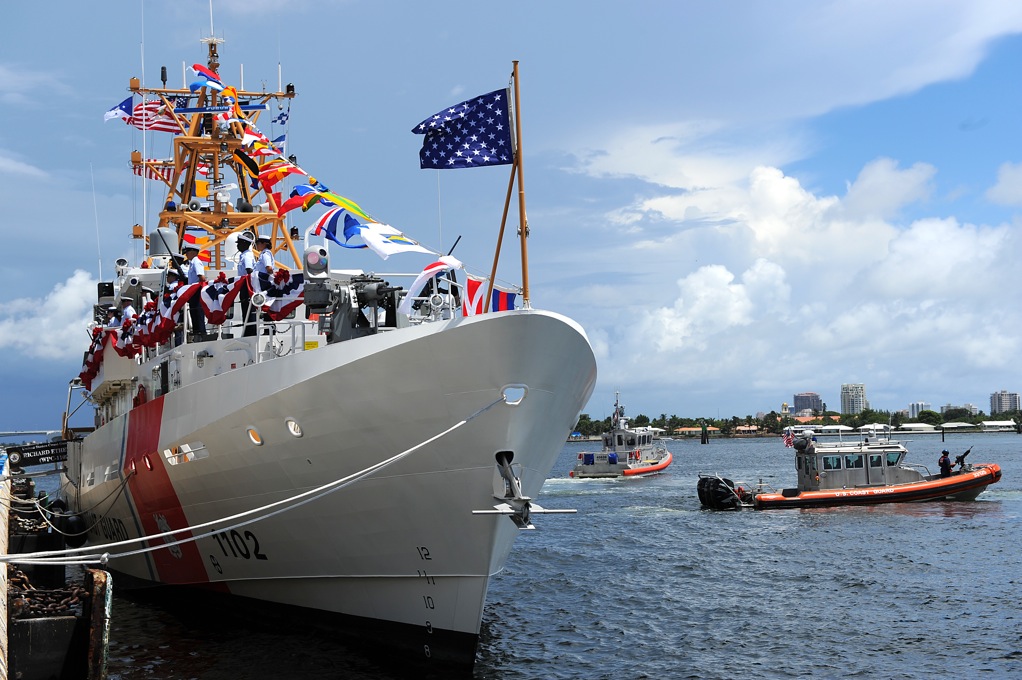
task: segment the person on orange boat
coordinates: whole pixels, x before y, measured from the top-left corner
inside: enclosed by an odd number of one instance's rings
[[[204,285],[206,281],[204,264],[198,259],[199,247],[193,243],[186,243],[183,250],[186,260],[187,284],[200,283]],[[201,297],[196,294],[191,297],[188,303],[193,335],[202,336],[206,335],[205,316],[201,304]]]
[[[938,464],[940,468],[940,475],[942,478],[951,477],[952,463],[947,449],[943,449],[941,456],[938,461]]]

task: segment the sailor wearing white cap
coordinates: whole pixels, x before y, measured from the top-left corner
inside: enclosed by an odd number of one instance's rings
[[[121,316],[123,320],[132,319],[137,316],[137,313],[133,306],[131,297],[127,296],[121,296]]]
[[[256,266],[255,257],[250,247],[254,239],[250,232],[246,231],[239,234],[237,241],[238,255],[237,274],[238,278],[249,277],[248,283],[241,286],[240,295],[245,336],[255,336],[256,332],[254,323],[250,316],[250,301],[252,289],[250,276]]]

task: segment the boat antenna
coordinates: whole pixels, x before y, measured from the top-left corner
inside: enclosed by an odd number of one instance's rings
[[[213,0],[209,0],[210,20],[210,37],[215,36],[214,28],[213,15]]]
[[[96,229],[97,247],[97,252],[99,271],[99,280],[103,281],[102,269],[101,244],[98,217],[98,209],[97,205],[94,175],[93,165],[90,161],[90,175],[92,179],[92,184],[94,208],[94,216]]]
[[[459,235],[450,249],[447,254],[449,257],[453,252],[453,251],[460,241],[461,237],[461,235]]]
[[[140,47],[141,75],[140,83],[141,85],[143,113],[141,132],[142,142],[142,156],[143,162],[147,157],[147,152],[145,123],[148,119],[148,114],[145,110],[145,83],[144,30],[144,3],[140,3],[141,17],[141,25],[140,30],[141,34]],[[143,174],[141,182],[142,188],[142,216],[143,234],[147,230],[148,220],[148,209],[147,202],[148,190]]]

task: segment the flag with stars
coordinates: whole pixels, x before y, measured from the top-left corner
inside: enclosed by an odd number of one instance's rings
[[[512,164],[514,155],[509,110],[509,88],[504,88],[454,105],[426,119],[412,129],[413,133],[425,135],[420,154],[420,168],[450,169]]]

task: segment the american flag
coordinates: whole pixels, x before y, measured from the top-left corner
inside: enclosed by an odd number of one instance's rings
[[[151,100],[140,103],[133,108],[132,115],[124,122],[142,130],[163,131],[167,132],[180,133],[181,129],[174,115],[168,113],[161,100]]]
[[[791,428],[787,428],[783,436],[784,445],[789,448],[793,447],[794,443],[794,438]]]
[[[173,161],[165,161],[157,159],[147,159],[146,164],[132,165],[132,172],[136,175],[155,180],[161,180],[169,182],[171,175],[171,167],[153,167],[148,163],[164,163]]]
[[[420,168],[449,169],[510,164],[514,161],[509,109],[509,90],[505,88],[456,104],[426,119],[414,128],[411,132],[426,135],[420,153]]]

